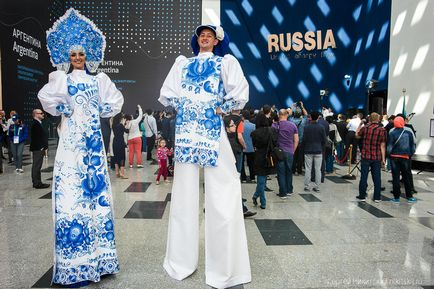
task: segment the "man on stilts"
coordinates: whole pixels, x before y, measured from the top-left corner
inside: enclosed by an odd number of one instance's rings
[[[241,185],[239,175],[236,170],[234,157],[226,134],[222,124],[221,113],[229,113],[233,109],[242,109],[248,100],[249,88],[239,63],[232,55],[225,54],[229,43],[229,38],[222,28],[209,25],[202,25],[196,28],[191,44],[195,57],[189,58],[178,56],[161,89],[159,101],[166,106],[171,106],[176,109],[175,168],[170,211],[166,256],[164,262],[164,268],[171,277],[180,280],[189,276],[197,269],[199,252],[199,168],[204,167],[205,195],[205,230],[206,284],[217,288],[226,288],[252,281],[241,201]]]

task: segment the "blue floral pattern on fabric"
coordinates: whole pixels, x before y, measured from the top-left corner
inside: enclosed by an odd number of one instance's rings
[[[181,81],[181,96],[173,100],[172,104],[177,110],[177,114],[175,122],[176,126],[175,149],[175,157],[176,161],[184,163],[193,163],[203,166],[216,166],[217,162],[222,121],[220,116],[216,114],[216,110],[223,102],[224,92],[221,77],[220,78],[222,57],[217,56],[205,58],[197,57],[190,58],[183,69],[183,73]]]
[[[62,114],[63,114],[67,117],[70,117],[72,115],[73,111],[73,109],[67,104],[62,104],[64,103],[60,104],[56,106],[56,110]]]
[[[90,231],[89,224],[89,218],[86,218],[80,215],[79,215],[71,221],[66,220],[68,219],[59,219],[57,223],[56,230],[56,249],[61,252],[64,258],[70,259],[87,254],[92,254],[92,246],[95,239],[95,231]]]
[[[88,280],[98,283],[101,275],[117,273],[119,269],[116,251],[113,217],[111,205],[111,189],[106,164],[104,148],[100,126],[100,107],[105,105],[100,103],[98,83],[95,76],[89,76],[81,82],[76,83],[69,75],[67,81],[67,87],[74,113],[65,124],[68,128],[68,134],[64,134],[61,138],[63,152],[65,156],[56,158],[53,182],[53,190],[55,202],[55,236],[56,260],[54,268],[53,282],[66,285]]]

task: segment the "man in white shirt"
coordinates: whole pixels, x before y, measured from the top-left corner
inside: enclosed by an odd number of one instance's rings
[[[222,123],[221,112],[229,114],[232,109],[241,109],[248,100],[248,85],[240,65],[234,57],[224,52],[228,50],[229,40],[222,28],[209,25],[202,25],[197,27],[191,43],[195,57],[187,58],[181,55],[177,58],[162,87],[159,100],[164,106],[172,106],[177,110],[175,144],[175,166],[169,222],[167,247],[164,268],[171,277],[180,280],[189,276],[197,269],[199,252],[199,168],[204,166],[205,198],[205,258],[206,282],[209,286],[217,288],[227,288],[252,281],[241,201],[241,185],[240,178],[235,166],[235,159]]]
[[[152,157],[152,151],[155,145],[156,138],[158,130],[157,129],[156,120],[152,114],[154,112],[150,109],[146,109],[146,114],[143,120],[143,122],[145,130],[146,141],[147,145],[147,160],[153,160]]]
[[[351,144],[352,146],[351,157],[351,161],[354,165],[356,163],[357,153],[357,148],[358,142],[356,136],[356,131],[359,126],[360,126],[361,120],[363,116],[361,113],[357,113],[359,114],[354,115],[347,125],[348,132],[347,133],[346,138],[345,140],[347,149],[349,149]],[[348,153],[348,158],[350,157]]]

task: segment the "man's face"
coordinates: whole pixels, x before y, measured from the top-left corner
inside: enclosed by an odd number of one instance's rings
[[[211,29],[205,28],[200,32],[200,34],[198,38],[198,44],[200,48],[200,52],[212,52],[214,47],[214,46],[218,44],[218,40],[216,38],[214,33]]]
[[[232,119],[231,118],[229,125],[226,129],[227,129],[227,132],[232,133],[236,132],[236,125],[234,123]]]
[[[35,113],[35,118],[39,120],[43,120],[44,118],[44,113],[40,110],[36,110]]]

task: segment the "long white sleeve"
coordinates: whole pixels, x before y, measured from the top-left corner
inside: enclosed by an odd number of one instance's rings
[[[222,62],[222,68],[221,75],[224,87],[226,94],[224,97],[225,101],[221,107],[221,110],[225,113],[229,113],[233,109],[242,109],[249,100],[249,86],[247,81],[244,75],[241,67],[239,63],[235,57],[228,54],[223,57]]]
[[[138,125],[142,119],[143,117],[143,111],[141,107],[139,105],[138,110],[138,114],[137,118],[131,120],[130,123],[133,123],[138,126]]]
[[[139,105],[138,108],[138,113],[139,113],[138,117],[130,121],[129,126],[128,140],[139,137],[142,135],[139,127],[140,120],[141,122],[143,115],[143,113],[142,109]]]
[[[111,117],[117,114],[121,111],[124,102],[124,98],[121,92],[117,89],[115,85],[108,76],[104,73],[99,73],[96,77],[98,82],[100,99],[100,117],[106,118]]]
[[[72,106],[72,103],[70,103],[70,98],[68,94],[67,83],[67,75],[62,71],[54,71],[49,74],[49,80],[47,84],[38,92],[38,97],[41,103],[44,110],[48,113],[54,116],[60,115],[63,112],[58,109],[63,106]]]
[[[160,96],[158,101],[165,106],[169,106],[176,107],[176,100],[180,95],[181,82],[182,74],[182,70],[185,65],[187,61],[186,57],[181,55],[177,57],[174,64],[168,74],[166,78],[160,91]]]

